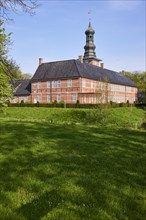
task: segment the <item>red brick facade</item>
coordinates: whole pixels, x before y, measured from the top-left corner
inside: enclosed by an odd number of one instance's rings
[[[137,92],[137,88],[123,85],[119,85],[108,83],[101,82],[94,80],[83,78],[77,78],[75,79],[68,79],[51,81],[37,82],[33,82],[31,85],[31,102],[34,103],[38,102],[43,103],[47,103],[55,101],[60,102],[62,101],[66,103],[76,103],[77,99],[81,103],[103,103],[107,101],[109,102],[111,101],[119,103],[122,102],[127,102],[127,100],[131,103],[133,103],[136,99]]]
[[[19,103],[23,101],[24,102],[31,102],[31,95],[27,96],[14,96],[14,99],[10,102],[15,103]]]

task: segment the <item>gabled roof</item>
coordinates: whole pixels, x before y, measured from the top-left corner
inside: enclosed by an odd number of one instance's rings
[[[13,80],[11,83],[14,88],[14,93],[13,91],[14,96],[29,96],[31,92],[31,88],[30,79],[24,79],[22,80]]]
[[[115,84],[118,84],[125,85],[133,87],[137,87],[135,83],[130,79],[126,76],[124,76],[117,72],[106,69],[102,69],[102,68],[97,66],[85,63],[82,63],[78,60],[73,60],[75,59],[71,60],[59,61],[54,62],[44,63],[39,66],[31,80],[31,82],[36,82],[41,81],[52,80],[72,78],[77,78],[79,77],[91,79],[101,81],[105,81],[105,79],[108,79],[108,82]]]

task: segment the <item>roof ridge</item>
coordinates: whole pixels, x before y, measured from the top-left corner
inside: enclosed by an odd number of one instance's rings
[[[14,79],[11,81],[16,82],[29,81],[32,79]]]
[[[61,62],[74,61],[76,59],[71,59],[67,60],[60,60],[56,61],[58,60],[49,62],[41,63],[44,64],[48,64]]]

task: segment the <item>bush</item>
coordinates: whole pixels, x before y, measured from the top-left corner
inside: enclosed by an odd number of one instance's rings
[[[60,108],[64,108],[66,106],[66,108],[82,108],[91,109],[104,108],[108,108],[112,107],[110,108],[121,107],[127,107],[127,103],[117,103],[111,102],[107,104],[80,104],[79,102],[75,103],[66,103],[66,105],[61,101],[62,102],[57,103],[56,99],[54,102],[50,103],[42,103],[36,102],[38,103],[32,103],[21,101],[21,103],[8,103],[8,106],[11,107],[47,107],[51,108],[53,107]],[[135,104],[136,107],[139,107],[146,106],[146,104]],[[134,104],[129,104],[129,107],[134,106]]]
[[[130,103],[129,104],[129,100],[127,100],[127,107],[129,107]]]

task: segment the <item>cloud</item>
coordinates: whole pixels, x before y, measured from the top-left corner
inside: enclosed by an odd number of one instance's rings
[[[109,4],[112,9],[117,10],[131,10],[135,9],[141,5],[141,4],[145,2],[142,0],[109,0]]]

